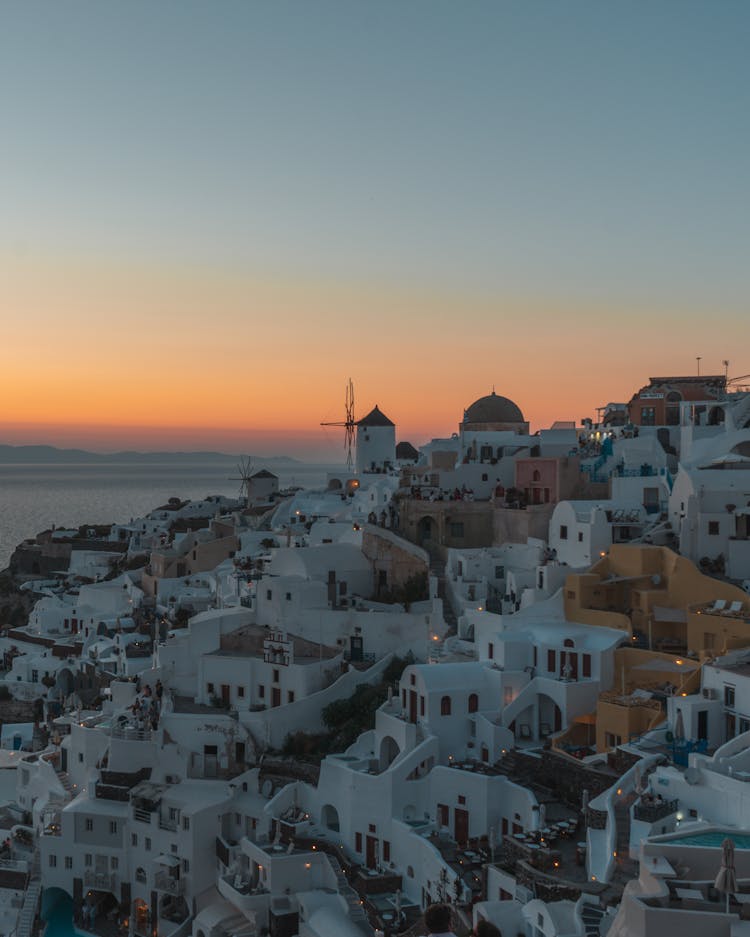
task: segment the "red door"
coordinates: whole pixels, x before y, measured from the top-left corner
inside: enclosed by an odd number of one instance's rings
[[[411,690],[409,698],[409,721],[412,723],[416,723],[417,719],[417,694],[415,690]]]
[[[366,865],[368,869],[375,869],[377,865],[378,841],[376,837],[368,835],[366,838]]]
[[[468,811],[456,807],[454,814],[455,817],[454,822],[455,833],[454,837],[457,843],[464,844],[468,841],[469,821],[469,815]]]

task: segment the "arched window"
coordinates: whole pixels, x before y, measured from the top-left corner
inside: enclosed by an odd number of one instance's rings
[[[533,475],[533,481],[537,482],[540,481],[541,477],[539,470],[534,470]]]
[[[474,713],[478,711],[478,696],[475,692],[469,695],[468,702],[468,713]]]
[[[441,700],[441,715],[446,716],[451,714],[451,696],[444,696]]]
[[[573,640],[567,637],[564,641],[564,647],[568,647],[572,648],[576,646]]]

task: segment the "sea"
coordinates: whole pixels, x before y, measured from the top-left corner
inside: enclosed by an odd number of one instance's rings
[[[0,570],[6,569],[15,546],[51,526],[76,528],[83,524],[103,524],[129,521],[167,502],[169,498],[197,499],[216,494],[240,497],[237,460],[229,456],[226,463],[217,460],[202,462],[193,460],[146,463],[133,462],[0,464]],[[279,488],[294,486],[312,488],[324,486],[328,472],[340,470],[341,466],[285,461],[254,464],[253,471],[266,467],[279,477]]]

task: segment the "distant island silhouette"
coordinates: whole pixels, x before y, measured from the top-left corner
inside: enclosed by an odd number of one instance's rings
[[[236,462],[240,455],[213,451],[181,451],[155,452],[123,451],[111,453],[98,453],[82,449],[68,448],[59,448],[47,445],[28,445],[14,446],[0,443],[0,464],[45,463],[147,463],[191,460],[217,462]],[[304,464],[300,460],[287,456],[270,456],[252,455],[253,462],[268,464]]]

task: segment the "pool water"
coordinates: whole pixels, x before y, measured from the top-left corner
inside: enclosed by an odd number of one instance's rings
[[[733,841],[736,849],[750,849],[750,835],[731,832],[717,831],[707,831],[707,832],[692,834],[670,839],[668,843],[677,843],[685,845],[720,848],[727,837]]]
[[[78,933],[73,926],[73,903],[71,898],[64,892],[58,889],[51,889],[44,892],[42,898],[41,917],[46,923],[44,937],[79,937]]]

